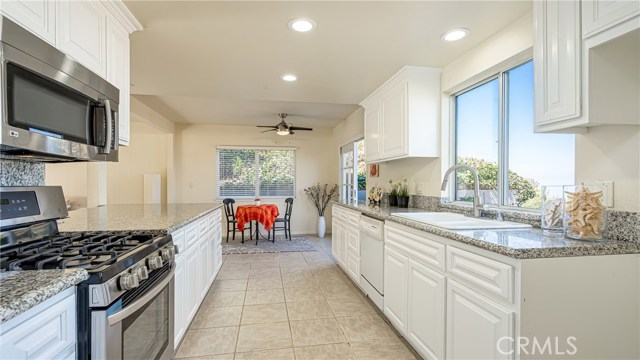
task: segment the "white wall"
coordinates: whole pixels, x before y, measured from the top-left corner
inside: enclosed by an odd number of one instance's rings
[[[640,127],[631,125],[613,125],[589,128],[589,133],[582,135],[576,135],[576,183],[587,183],[597,180],[614,180],[614,208],[618,210],[635,211],[640,211]]]
[[[120,147],[118,163],[107,163],[107,204],[143,204],[144,190],[144,174],[161,174],[161,203],[167,203],[167,135],[143,123],[137,122],[131,122],[131,142],[129,147]]]
[[[295,135],[283,137],[270,133],[260,134],[260,130],[253,126],[199,125],[181,125],[176,127],[175,142],[175,160],[176,194],[177,202],[186,203],[206,203],[220,201],[216,196],[216,171],[217,167],[216,146],[232,145],[243,146],[289,146],[296,147],[296,191],[292,219],[292,233],[300,234],[315,233],[317,213],[311,202],[304,193],[304,189],[318,182],[335,184],[335,174],[338,164],[332,148],[334,143],[331,129],[316,128],[311,132],[298,131]],[[284,199],[266,200],[262,202],[276,203],[282,212],[284,212]],[[330,215],[328,214],[328,231],[331,229]],[[252,198],[238,203],[254,202]]]

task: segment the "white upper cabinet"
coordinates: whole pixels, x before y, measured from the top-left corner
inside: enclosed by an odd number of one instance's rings
[[[104,78],[119,89],[119,144],[127,146],[130,142],[130,45],[129,36],[132,32],[142,30],[142,27],[122,2],[117,0],[105,1],[79,0],[1,0],[0,9],[3,14],[68,55],[95,73]]]
[[[365,143],[367,147],[366,162],[378,162],[410,157],[436,157],[440,156],[439,138],[440,94],[440,69],[419,67],[405,66],[369,96],[359,104],[365,108]]]
[[[584,38],[592,36],[606,29],[630,19],[640,14],[640,1],[634,0],[586,0],[582,2],[582,33]]]
[[[83,0],[78,0],[74,1],[58,1],[57,41],[59,49],[102,77],[106,79],[106,23],[107,17],[106,10],[97,3]]]
[[[380,129],[381,121],[381,106],[379,102],[370,104],[364,111],[365,123],[365,145],[366,149],[365,154],[366,158],[366,162],[373,162],[378,161],[381,157],[381,133]]]
[[[120,145],[129,145],[130,139],[130,57],[129,34],[114,18],[107,18],[107,25],[106,38],[107,60],[106,79],[120,90],[119,95],[119,135]]]
[[[636,105],[640,94],[640,72],[638,65],[640,50],[640,1],[583,1],[545,0],[534,2],[534,35],[535,101],[535,131],[540,132],[584,132],[586,127],[599,125],[618,124],[640,125],[640,111]]]
[[[534,1],[535,25],[534,65],[535,69],[535,89],[536,125],[543,125],[581,116],[581,76],[580,72],[581,50],[580,17],[580,5],[578,1],[557,1]]]
[[[49,43],[55,46],[55,2],[47,0],[4,0],[0,2],[0,8],[3,14],[7,16],[23,27],[28,29],[33,33]]]

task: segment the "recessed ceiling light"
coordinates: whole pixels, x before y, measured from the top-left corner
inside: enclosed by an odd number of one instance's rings
[[[286,74],[282,76],[281,79],[288,82],[292,82],[297,80],[297,76],[292,74]]]
[[[467,36],[470,32],[471,31],[465,28],[460,28],[458,29],[454,29],[447,32],[443,34],[441,38],[446,41],[450,41],[450,42],[459,40]]]
[[[291,30],[299,32],[308,32],[314,29],[316,25],[314,21],[310,19],[306,18],[297,18],[289,21],[288,25]]]

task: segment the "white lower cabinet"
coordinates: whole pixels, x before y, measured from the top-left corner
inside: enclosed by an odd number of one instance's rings
[[[174,346],[176,350],[190,325],[222,265],[221,226],[221,210],[217,209],[212,213],[206,215],[202,218],[192,222],[173,232],[174,243],[178,246],[179,253],[176,257],[176,271],[174,279],[174,301],[175,305],[174,314]]]
[[[408,279],[408,257],[396,251],[386,243],[384,254],[384,314],[402,334],[406,334],[407,330],[407,303],[408,287],[407,283]]]
[[[76,300],[75,285],[30,309],[16,317],[0,324],[0,359],[76,359]]]
[[[456,359],[513,359],[512,347],[514,336],[514,312],[504,308],[494,302],[451,280],[447,284],[447,358]]]
[[[359,212],[345,209],[334,204],[332,212],[333,216],[332,231],[332,253],[337,262],[356,284],[359,284],[360,278],[360,259],[359,224]]]
[[[408,261],[408,313],[406,338],[416,349],[428,359],[444,359],[445,339],[445,306],[446,280],[445,276],[413,260]]]

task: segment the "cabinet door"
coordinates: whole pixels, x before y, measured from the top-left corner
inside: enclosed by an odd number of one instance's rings
[[[4,0],[0,2],[0,8],[2,13],[18,24],[49,43],[55,46],[55,8],[56,2],[52,0]]]
[[[514,316],[513,312],[503,308],[492,301],[449,279],[447,283],[447,358],[456,359],[513,359],[512,341],[514,334]]]
[[[408,275],[408,258],[404,255],[394,250],[386,245],[384,252],[384,313],[396,328],[405,336],[407,332],[407,299],[408,289],[407,285]]]
[[[99,3],[85,0],[80,0],[68,1],[67,0],[58,2],[58,10],[57,29],[56,33],[58,48],[79,62],[92,71],[106,79],[106,58],[105,53],[106,49],[105,45],[106,33],[106,11]]]
[[[575,0],[566,1],[561,0],[534,1],[534,67],[535,99],[535,121],[537,126],[549,124],[581,116],[581,43],[580,20],[580,2]]]
[[[343,219],[341,219],[339,225],[339,243],[340,249],[339,251],[340,259],[339,261],[345,270],[348,268],[348,227],[347,222]]]
[[[596,34],[624,21],[640,14],[640,2],[636,0],[584,0],[582,3],[582,29],[583,39]]]
[[[184,261],[180,261],[176,260],[176,271],[174,277],[174,349],[176,349],[180,343],[180,341],[184,335],[186,330],[188,312],[187,314],[188,307],[187,294],[187,283],[185,275],[185,269],[186,265]]]
[[[119,125],[119,144],[127,146],[130,141],[130,65],[129,61],[130,57],[129,34],[125,29],[120,26],[114,18],[107,17],[107,31],[106,46],[107,50],[106,77],[108,81],[119,89],[119,111],[118,115]]]
[[[375,161],[381,158],[381,130],[380,126],[381,116],[380,102],[376,102],[366,107],[364,115],[365,119],[365,156],[367,162]]]
[[[422,356],[427,359],[444,359],[445,309],[445,295],[446,287],[445,276],[413,260],[409,260],[408,289],[408,314],[407,318],[408,324],[407,339]]]
[[[200,265],[199,269],[200,273],[199,284],[199,294],[198,303],[205,297],[208,290],[209,270],[211,268],[210,261],[209,242],[203,237],[199,243],[199,251]]]
[[[200,273],[200,255],[199,248],[195,246],[190,247],[186,256],[185,255],[186,265],[186,272],[185,276],[187,281],[187,289],[186,289],[188,301],[187,303],[186,314],[187,324],[191,321],[195,315],[199,305],[201,293],[200,278],[202,276]]]
[[[381,118],[382,150],[381,158],[386,159],[405,155],[408,153],[407,142],[407,81],[401,81],[390,89],[382,98],[381,103],[382,108],[381,113]]]

